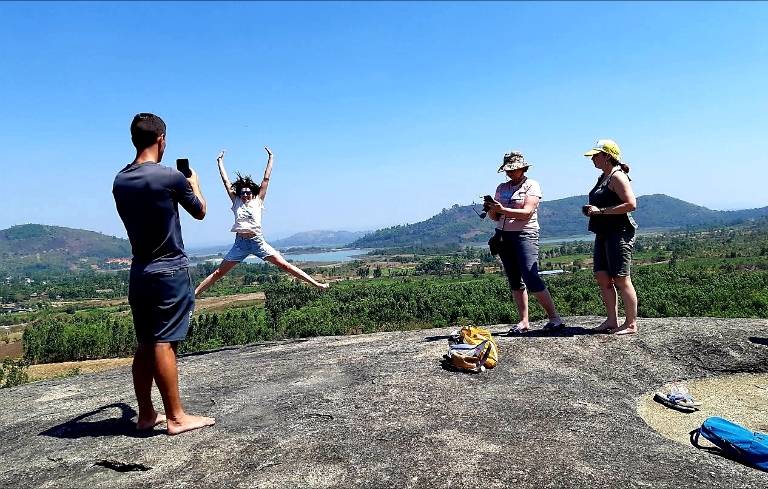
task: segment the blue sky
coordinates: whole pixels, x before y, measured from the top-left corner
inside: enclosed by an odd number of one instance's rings
[[[766,207],[768,82],[768,2],[171,2],[0,2],[0,91],[2,156],[0,160],[0,229],[23,223],[55,224],[126,237],[110,192],[115,173],[135,157],[128,130],[133,115],[144,110],[161,115],[168,125],[165,165],[186,156],[199,175],[210,213],[202,223],[185,216],[182,223],[186,245],[229,244],[232,216],[214,159],[225,148],[227,169],[262,175],[267,144],[276,156],[263,222],[267,240],[316,229],[367,230],[421,221],[454,204],[469,204],[504,180],[496,171],[505,152],[519,149],[534,166],[527,174],[541,183],[545,200],[587,194],[599,173],[582,153],[602,138],[616,139],[630,167],[636,195],[661,193],[714,209]]]

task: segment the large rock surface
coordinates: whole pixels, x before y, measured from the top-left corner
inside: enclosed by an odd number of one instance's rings
[[[442,370],[440,360],[447,348],[449,328],[265,343],[184,356],[179,359],[181,394],[187,412],[217,417],[216,426],[170,437],[161,427],[145,435],[134,430],[136,407],[129,368],[34,383],[0,391],[0,487],[33,488],[183,488],[187,487],[406,488],[462,487],[467,488],[549,487],[553,488],[682,487],[768,487],[768,474],[661,435],[638,414],[639,403],[671,380],[695,380],[741,373],[768,373],[768,323],[764,320],[681,318],[641,319],[638,336],[588,335],[586,329],[599,323],[600,318],[568,318],[569,327],[553,337],[534,331],[522,337],[498,336],[500,365],[478,376]],[[707,410],[706,404],[701,413],[726,417],[728,413]],[[668,409],[672,422],[687,415]],[[507,329],[506,325],[490,327],[496,333]]]

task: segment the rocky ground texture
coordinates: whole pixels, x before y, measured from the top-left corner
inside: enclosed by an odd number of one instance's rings
[[[624,336],[587,334],[600,317],[567,318],[568,328],[551,336],[535,330],[518,337],[495,336],[501,353],[498,367],[480,374],[457,373],[440,368],[450,328],[264,343],[183,356],[179,361],[182,399],[187,412],[217,417],[216,426],[168,437],[162,424],[148,434],[135,431],[136,408],[129,367],[33,383],[0,391],[0,487],[49,488],[174,488],[197,487],[254,488],[473,488],[539,487],[544,488],[687,487],[768,487],[768,474],[690,445],[686,434],[709,416],[720,416],[768,433],[768,320],[693,318],[640,319],[640,334]],[[667,388],[673,380],[688,386],[692,394],[704,403],[699,413],[685,414],[652,402],[653,392]],[[507,330],[507,325],[490,326],[494,334]]]

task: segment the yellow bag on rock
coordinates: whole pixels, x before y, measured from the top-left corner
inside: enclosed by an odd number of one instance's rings
[[[488,368],[494,368],[498,363],[498,348],[490,332],[485,329],[470,325],[453,332],[449,338],[449,350],[446,359],[453,367],[462,370],[474,372],[481,372]]]

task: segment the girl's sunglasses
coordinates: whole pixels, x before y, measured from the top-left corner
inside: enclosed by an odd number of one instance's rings
[[[248,190],[244,190],[246,191],[241,191],[240,194],[241,196],[252,195],[252,192]]]

